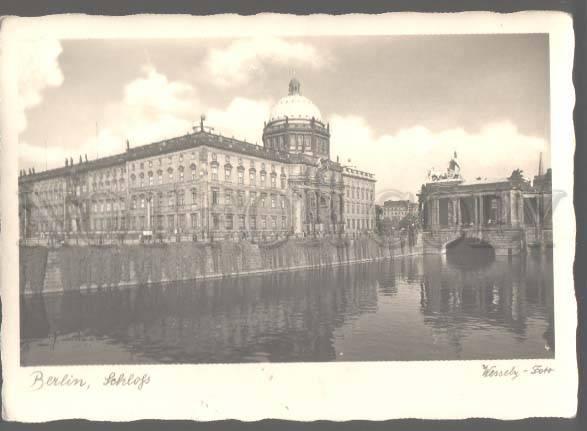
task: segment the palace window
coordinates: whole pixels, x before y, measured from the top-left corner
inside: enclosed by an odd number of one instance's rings
[[[219,190],[217,189],[212,189],[212,205],[217,205],[219,202]]]
[[[272,195],[271,198],[271,208],[276,208],[276,201],[275,196]]]
[[[263,207],[264,209],[265,205],[266,195],[267,194],[263,193],[261,195],[261,207]]]
[[[284,216],[282,216],[281,221],[282,221],[281,228],[284,229],[286,228],[287,220],[286,222],[286,217]]]
[[[179,157],[179,161],[182,162],[183,162],[183,154],[180,154]]]
[[[179,191],[177,196],[178,206],[180,207],[184,206],[185,200],[185,193],[182,189],[181,191]]]
[[[172,182],[173,180],[173,170],[174,169],[170,168],[168,170],[169,181]]]
[[[250,204],[251,206],[255,206],[256,205],[257,193],[255,191],[251,191],[249,192],[250,200]]]
[[[271,219],[271,227],[272,229],[276,229],[277,225],[277,216],[272,216]]]
[[[160,169],[158,172],[158,180],[159,184],[163,184],[163,173]]]
[[[191,177],[192,181],[195,181],[197,178],[197,173],[196,166],[192,164],[191,167]]]
[[[218,181],[218,167],[214,165],[211,168],[212,180],[217,181]]]
[[[251,230],[256,230],[257,228],[256,220],[256,216],[253,215],[249,217],[250,227]]]
[[[150,171],[149,176],[149,186],[153,186],[153,175]]]
[[[250,185],[253,185],[254,187],[256,180],[256,175],[254,171],[251,171],[249,175],[250,179]]]
[[[271,186],[272,188],[276,188],[276,177],[275,175],[271,175]]]
[[[238,173],[238,184],[244,184],[244,172],[241,170],[239,170]]]
[[[218,230],[220,226],[220,221],[219,214],[212,214],[213,229]]]
[[[226,214],[225,217],[225,226],[226,230],[232,230],[233,228],[233,215],[231,214]]]
[[[265,216],[261,216],[261,227],[262,229],[266,229],[267,227],[267,217]]]
[[[145,208],[145,198],[143,197],[141,197],[140,202],[140,206],[141,208]]]
[[[182,182],[184,181],[184,171],[183,167],[180,167],[179,170],[179,181]]]
[[[237,197],[238,195],[238,205],[242,207],[244,205],[244,201],[245,197],[244,191],[239,191]]]
[[[153,165],[153,164],[152,160],[149,160],[148,165],[150,167],[154,166]]]
[[[281,185],[281,189],[285,189],[286,187],[286,177],[287,176],[283,175],[280,177]]]
[[[231,205],[232,203],[232,191],[230,190],[226,190],[225,193],[225,204],[227,205]]]
[[[243,215],[239,215],[238,218],[238,222],[239,226],[238,226],[240,230],[244,230],[245,228],[245,216]]]
[[[196,204],[197,202],[197,190],[192,188],[191,193],[192,204]]]
[[[167,216],[167,227],[169,232],[173,232],[175,228],[175,219],[173,214]]]
[[[266,176],[265,172],[261,172],[260,178],[261,186],[263,187],[265,186],[265,182]]]
[[[169,207],[173,207],[174,205],[174,194],[171,190],[169,193],[168,191],[168,205]]]
[[[231,180],[231,169],[230,167],[226,167],[225,170],[225,180],[226,182],[230,182]]]
[[[285,209],[285,198],[286,197],[282,196],[280,198],[280,205],[282,209]]]

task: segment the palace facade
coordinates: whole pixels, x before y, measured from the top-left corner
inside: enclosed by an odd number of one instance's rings
[[[419,204],[416,202],[411,202],[408,200],[388,200],[383,203],[382,208],[383,218],[388,220],[394,225],[396,225],[403,219],[408,215],[413,216],[417,216]]]
[[[263,147],[212,133],[205,128],[203,119],[193,133],[143,146],[131,148],[128,143],[124,153],[95,160],[66,160],[65,166],[38,173],[22,171],[19,180],[19,210],[21,238],[91,237],[172,238],[179,240],[192,240],[214,238],[260,238],[291,234],[315,234],[368,231],[375,228],[374,196],[375,179],[372,174],[343,166],[330,158],[330,127],[322,119],[319,109],[307,98],[300,94],[300,82],[295,78],[290,81],[288,95],[280,99],[273,108],[263,130]]]

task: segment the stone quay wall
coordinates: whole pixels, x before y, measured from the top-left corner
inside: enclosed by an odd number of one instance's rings
[[[20,246],[20,292],[24,294],[59,292],[89,289],[165,283],[169,282],[244,275],[267,272],[314,268],[385,259],[401,256],[423,254],[421,235],[412,233],[391,238],[381,238],[373,235],[354,238],[331,237],[296,239],[283,239],[268,243],[253,243],[246,240],[234,241],[165,243],[161,244],[134,244],[91,246],[64,245],[60,247]]]

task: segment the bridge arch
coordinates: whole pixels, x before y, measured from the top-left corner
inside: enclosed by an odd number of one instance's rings
[[[467,246],[478,249],[483,249],[490,252],[495,255],[495,245],[491,241],[481,237],[476,236],[472,236],[460,235],[458,237],[448,241],[442,246],[442,253],[445,254],[451,250],[457,249],[458,247]]]

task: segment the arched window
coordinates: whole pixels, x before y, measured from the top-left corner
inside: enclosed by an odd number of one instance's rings
[[[196,166],[195,164],[191,164],[190,168],[191,170],[191,177],[192,181],[195,181],[197,178],[197,171]]]

